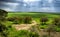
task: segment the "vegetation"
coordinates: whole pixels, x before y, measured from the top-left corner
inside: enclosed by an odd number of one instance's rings
[[[4,20],[7,16],[8,12],[4,10],[0,9],[0,21],[4,21]]]
[[[51,37],[51,33],[55,33],[56,32],[55,28],[56,26],[52,24],[48,25],[48,26],[46,30],[48,33],[49,37]],[[54,36],[54,35],[53,34],[53,36]]]
[[[23,22],[26,24],[31,24],[32,20],[32,18],[28,16],[26,17],[25,17]]]
[[[48,20],[48,18],[46,17],[42,17],[41,19],[40,17],[40,21],[43,23],[40,25],[45,25]]]
[[[53,21],[56,26],[58,26],[56,25],[60,22],[60,18],[58,16],[56,19],[55,17]]]
[[[0,16],[5,17],[7,16],[8,12],[4,10],[0,9]]]
[[[48,36],[50,37],[51,35],[51,33],[55,32],[53,33],[58,32],[60,32],[60,20],[59,16],[60,16],[59,14],[55,14],[51,13],[53,14],[49,13],[41,13],[35,12],[37,13],[32,12],[28,13],[27,11],[26,13],[22,12],[24,13],[20,12],[22,13],[17,12],[15,13],[11,12],[9,13],[5,11],[0,9],[0,36],[3,37],[40,37],[40,32],[42,28],[44,30],[45,28],[48,33]],[[12,25],[17,24],[15,25],[19,24],[17,25],[24,24],[31,24],[35,23],[31,21],[36,21],[37,24],[32,26],[33,27],[27,30],[16,30],[16,28]],[[43,37],[48,37],[45,35],[43,35]],[[3,20],[7,20],[4,22],[2,22]],[[7,16],[7,14],[8,14],[8,15]],[[53,18],[54,18],[54,19],[53,20]],[[2,20],[2,21],[1,22],[1,20]],[[52,24],[51,25],[51,23],[52,23]]]
[[[11,21],[12,22],[15,24],[23,23],[22,22],[22,18],[20,17],[11,17],[7,18],[7,21]]]
[[[19,20],[18,21],[21,21],[22,23],[25,23],[25,24],[31,23],[32,22],[32,20],[35,20],[39,26],[38,25],[39,29],[44,29],[47,28],[47,30],[46,31],[48,32],[48,36],[51,36],[51,34],[52,32],[55,33],[55,31],[60,31],[60,28],[57,27],[55,24],[56,23],[55,18],[59,17],[60,15],[56,15],[56,14],[48,14],[48,13],[8,13],[8,17],[7,18],[11,18],[11,17],[15,19],[16,17],[19,18]],[[29,35],[29,37],[32,37],[34,32],[37,32],[39,34],[39,32],[38,32],[39,30],[36,30],[35,26],[32,30],[33,30],[33,33],[30,34],[28,34],[29,32],[27,31],[27,34],[23,33],[23,36],[22,36],[22,33],[19,33],[20,31],[16,33],[17,35],[12,37],[16,37],[17,36],[17,37],[24,37]],[[57,18],[56,20],[60,21]],[[53,23],[52,26],[51,23]],[[37,36],[36,34],[34,34],[35,35]],[[44,24],[43,26],[42,24]],[[20,36],[19,34],[21,34]],[[39,23],[42,23],[42,24]],[[58,25],[58,23],[57,24]],[[54,18],[54,19],[53,18]],[[12,20],[12,19],[11,19]],[[21,20],[20,19],[21,19]],[[53,26],[54,25],[54,26]],[[52,30],[51,30],[52,29]],[[36,30],[36,31],[35,30]],[[14,32],[15,33],[15,32]],[[15,34],[14,34],[15,35]],[[28,34],[28,35],[27,34]],[[31,35],[31,36],[30,36]]]
[[[31,31],[25,30],[16,31],[12,30],[12,32],[11,30],[8,36],[9,37],[38,37],[40,36],[36,33]]]
[[[1,35],[0,36],[3,37],[7,37],[7,29],[6,25],[4,25],[2,21],[6,20],[7,14],[9,12],[4,11],[6,10],[1,10],[0,8],[0,33]]]
[[[4,24],[0,23],[0,33],[1,35],[0,36],[3,37],[7,37],[7,32],[8,34],[7,29],[7,28]]]

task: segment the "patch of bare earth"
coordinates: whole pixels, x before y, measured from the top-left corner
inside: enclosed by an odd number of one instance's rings
[[[50,34],[51,34],[51,37],[60,37],[60,32],[54,32],[56,33],[52,32]],[[49,34],[48,32],[44,31],[44,29],[41,29],[40,34],[41,37],[43,37],[43,35],[48,35]],[[48,36],[48,37],[49,37],[50,36]]]
[[[21,25],[17,24],[12,26],[13,27],[15,27],[17,31],[18,30],[27,30],[32,26],[37,24],[36,21],[32,21],[32,24],[19,24]]]

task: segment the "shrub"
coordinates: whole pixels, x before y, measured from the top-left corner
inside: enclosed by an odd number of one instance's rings
[[[0,32],[2,37],[7,37],[7,31],[6,33],[7,28],[4,24],[0,23]]]
[[[22,23],[22,18],[20,17],[11,17],[7,18],[8,21],[12,21],[15,25],[16,24]]]
[[[19,21],[18,20],[14,20],[13,23],[14,24],[19,24]]]
[[[60,29],[60,20],[57,24],[57,25]]]
[[[6,19],[7,18],[4,17],[0,18],[0,21],[6,21]]]
[[[56,33],[55,27],[57,27],[53,24],[49,24],[46,30],[48,33],[49,37],[51,36],[51,33]]]
[[[42,22],[47,22],[48,20],[48,18],[47,17],[43,17],[39,20]]]
[[[8,12],[4,10],[0,9],[0,16],[5,17],[7,16]]]
[[[55,25],[57,25],[57,24],[60,20],[60,18],[54,18],[53,22],[54,22]]]
[[[60,18],[58,17],[59,18],[54,18],[53,23],[55,25],[59,27],[60,27]]]
[[[0,21],[5,21],[8,13],[7,11],[0,9]]]
[[[32,18],[28,16],[24,18],[24,23],[26,24],[30,24],[32,22]]]
[[[60,28],[57,27],[56,30],[56,32],[60,32]]]
[[[43,37],[48,37],[48,35],[43,35]]]
[[[12,23],[15,19],[15,17],[11,17],[7,18],[8,21],[12,21]]]
[[[45,24],[44,26],[40,26],[41,29],[45,29],[47,26]]]
[[[38,34],[34,32],[30,32],[29,35],[29,37],[39,37],[39,35]]]
[[[56,23],[60,21],[60,18],[54,18],[54,22],[56,22]]]
[[[16,36],[17,37],[39,37],[39,35],[37,33],[26,30],[22,30],[18,31],[18,32]]]
[[[46,25],[46,23],[48,20],[48,18],[46,17],[42,17],[41,19],[40,17],[41,25]]]

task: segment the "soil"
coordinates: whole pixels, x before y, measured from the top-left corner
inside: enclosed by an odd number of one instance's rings
[[[32,21],[32,24],[20,24],[19,26],[19,24],[11,26],[14,27],[15,27],[17,31],[18,30],[27,30],[32,26],[37,24],[36,21]]]

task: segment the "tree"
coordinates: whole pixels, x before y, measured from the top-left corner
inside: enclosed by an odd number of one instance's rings
[[[8,12],[4,10],[0,9],[0,20],[4,20],[7,16]]]
[[[8,12],[7,12],[4,10],[0,9],[0,32],[2,37],[7,37],[7,31],[6,33],[7,28],[3,23],[2,25],[3,22],[1,21],[4,21],[6,19]]]

